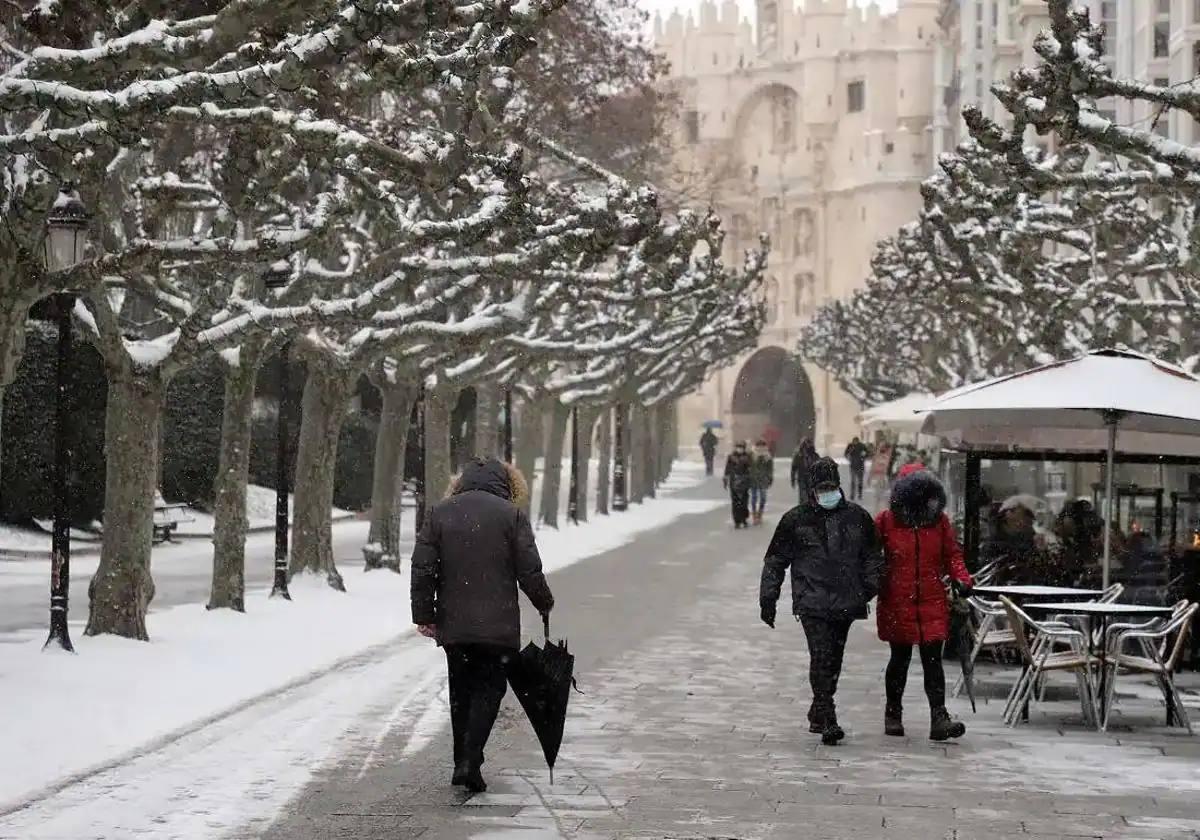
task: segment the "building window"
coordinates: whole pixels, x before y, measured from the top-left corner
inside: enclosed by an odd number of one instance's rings
[[[793,230],[793,254],[797,257],[807,257],[811,255],[813,250],[813,240],[815,229],[812,212],[805,208],[794,209],[792,222]]]
[[[759,4],[758,15],[758,43],[760,54],[773,50],[778,32],[778,6],[776,0],[766,0]]]
[[[805,273],[794,276],[794,314],[798,316],[805,314],[812,304],[815,291],[814,276],[810,273]]]
[[[796,96],[792,91],[785,88],[777,88],[772,95],[771,102],[773,137],[773,144],[776,151],[789,149],[794,145],[795,137],[795,122]]]
[[[1200,0],[1193,0],[1192,9],[1192,24],[1200,24]]]
[[[719,63],[718,56],[715,52],[712,57],[712,62],[713,66],[718,66]]]
[[[863,111],[865,106],[865,83],[861,81],[850,82],[847,86],[847,108],[848,112],[854,113]]]
[[[889,155],[893,154],[895,149],[893,141],[886,141],[884,144],[884,154]]]
[[[1169,22],[1155,22],[1153,35],[1154,39],[1154,58],[1165,58],[1169,56]]]
[[[689,110],[684,113],[684,121],[686,142],[690,144],[695,144],[699,142],[700,129],[699,112],[694,110]]]
[[[1116,0],[1102,0],[1101,7],[1101,21],[1103,32],[1103,49],[1105,57],[1111,60],[1115,60],[1117,49],[1116,45],[1117,31],[1117,17]]]

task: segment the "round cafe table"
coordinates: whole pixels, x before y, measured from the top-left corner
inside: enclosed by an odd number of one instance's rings
[[[983,585],[972,588],[972,594],[992,598],[1004,596],[1019,604],[1028,599],[1055,599],[1072,601],[1097,599],[1105,593],[1101,590],[1042,585]]]
[[[1088,621],[1088,631],[1085,635],[1089,648],[1089,655],[1098,660],[1100,665],[1098,707],[1101,722],[1104,718],[1107,690],[1107,631],[1110,621],[1115,618],[1144,622],[1157,618],[1170,618],[1174,613],[1174,607],[1092,602],[1083,603],[1062,601],[1027,603],[1022,604],[1022,608],[1031,614],[1052,615],[1069,615],[1082,617]],[[1099,624],[1099,633],[1092,633],[1092,622]]]

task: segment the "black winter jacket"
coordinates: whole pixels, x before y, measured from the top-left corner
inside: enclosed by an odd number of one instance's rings
[[[475,459],[465,468],[456,493],[431,508],[420,534],[412,557],[411,589],[412,617],[414,624],[435,624],[440,645],[487,644],[517,649],[520,642],[520,619],[518,585],[541,614],[551,611],[554,600],[544,575],[530,522],[526,514],[514,504],[506,467],[498,461]]]
[[[749,490],[751,483],[752,458],[748,452],[739,452],[735,451],[727,457],[724,473],[724,481],[727,487],[737,492],[741,492]]]
[[[760,607],[773,610],[780,596],[784,579],[790,568],[792,584],[792,613],[797,616],[811,616],[833,620],[861,619],[867,617],[867,604],[877,594],[884,561],[874,522],[866,509],[844,500],[829,512],[814,503],[803,504],[786,513],[778,525],[765,556],[760,591]]]

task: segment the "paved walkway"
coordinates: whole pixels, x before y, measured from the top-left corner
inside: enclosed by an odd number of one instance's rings
[[[969,724],[967,739],[939,746],[925,739],[926,720],[917,664],[909,685],[908,739],[885,738],[881,733],[883,648],[866,622],[853,631],[838,699],[848,742],[828,749],[807,732],[806,654],[800,626],[784,620],[773,633],[758,622],[757,589],[761,556],[771,528],[734,533],[723,515],[682,520],[627,547],[563,571],[551,578],[559,603],[559,628],[576,651],[582,695],[574,698],[555,786],[550,786],[542,758],[515,703],[508,699],[485,765],[491,792],[471,798],[449,788],[449,737],[440,724],[414,748],[413,731],[401,728],[347,742],[272,827],[245,826],[237,837],[459,840],[536,840],[540,838],[915,838],[1200,838],[1200,740],[1161,728],[1162,705],[1149,698],[1124,701],[1126,730],[1105,735],[1082,728],[1070,698],[1036,709],[1030,725],[1011,731],[998,724],[1001,700],[982,703],[976,716],[959,701],[953,710]],[[1010,674],[996,674],[997,692]],[[696,492],[720,492],[716,483]]]

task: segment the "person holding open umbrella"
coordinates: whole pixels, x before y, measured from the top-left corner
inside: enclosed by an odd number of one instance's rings
[[[950,629],[950,611],[943,579],[946,575],[968,589],[972,584],[953,527],[944,511],[948,499],[943,486],[920,462],[903,467],[892,490],[889,508],[878,515],[876,523],[884,551],[886,565],[879,592],[877,623],[879,639],[890,644],[891,655],[885,675],[886,697],[884,727],[886,735],[903,736],[902,701],[914,645],[919,649],[924,675],[924,686],[931,711],[930,739],[941,741],[965,735],[965,725],[952,719],[945,707],[945,679],[941,654]]]
[[[448,666],[449,694],[454,750],[453,784],[477,793],[487,790],[481,772],[485,746],[507,690],[508,669],[517,656],[520,639],[519,587],[543,616],[549,615],[555,601],[544,575],[532,528],[522,504],[528,495],[525,479],[515,467],[497,460],[476,458],[470,461],[450,488],[450,495],[431,509],[419,534],[411,563],[412,618],[419,631],[445,648]]]

